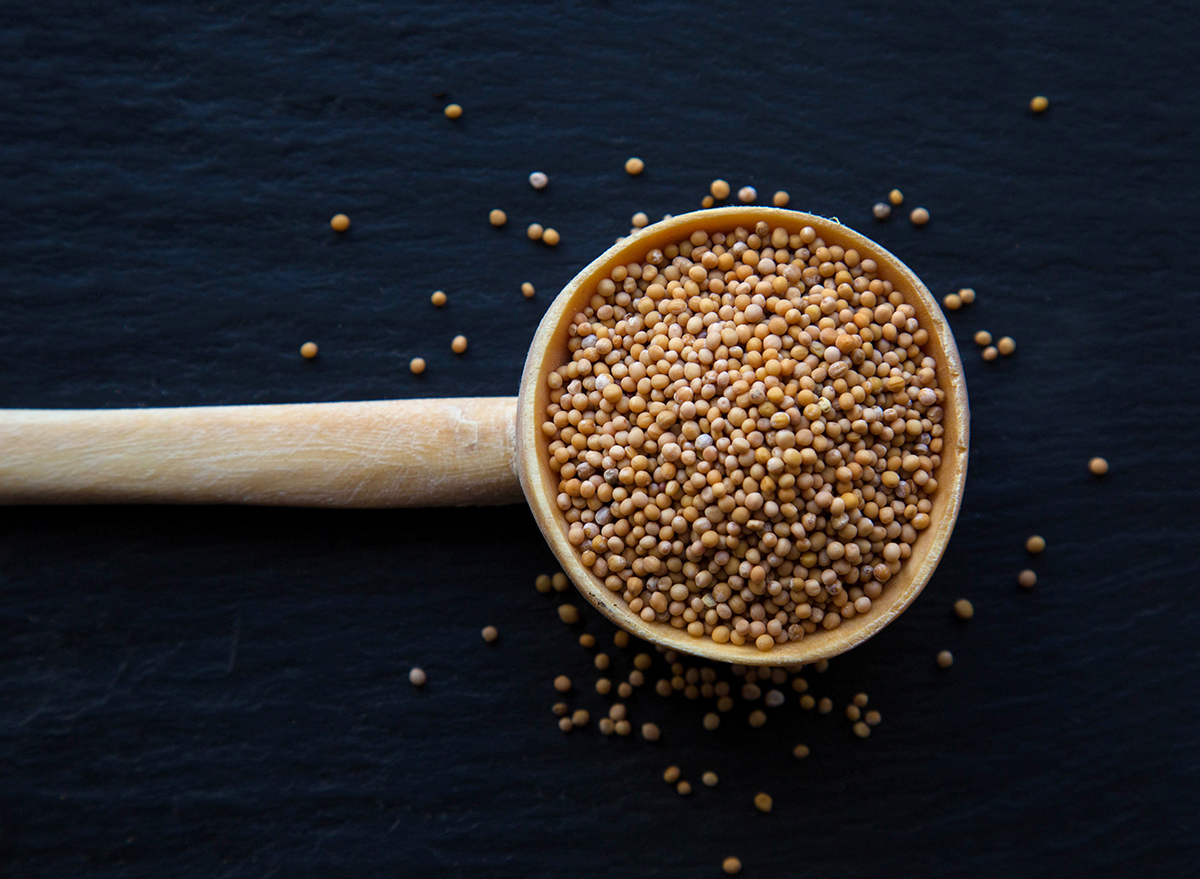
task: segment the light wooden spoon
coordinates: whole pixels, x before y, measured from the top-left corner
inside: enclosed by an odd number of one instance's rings
[[[658,223],[608,249],[565,287],[543,317],[527,357],[518,397],[82,411],[0,410],[0,504],[90,503],[224,503],[324,507],[403,507],[507,504],[526,500],[563,569],[584,596],[612,621],[647,641],[710,659],[754,665],[793,666],[837,655],[867,640],[907,608],[929,580],[946,547],[959,510],[967,469],[969,414],[962,365],[953,337],[934,298],[911,270],[883,248],[838,222],[799,212],[759,207],[732,207],[689,213]],[[548,442],[539,429],[550,393],[545,376],[567,360],[568,324],[611,270],[703,229],[713,234],[753,226],[761,220],[796,233],[806,226],[878,263],[878,276],[893,282],[931,333],[928,348],[937,361],[938,384],[946,391],[943,446],[930,528],[921,534],[899,573],[891,579],[869,613],[767,652],[693,637],[666,624],[646,623],[581,563],[556,507],[557,477],[546,465]]]

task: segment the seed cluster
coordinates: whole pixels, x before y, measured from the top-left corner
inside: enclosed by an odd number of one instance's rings
[[[869,612],[889,579],[899,571],[919,533],[929,527],[942,446],[944,391],[937,386],[935,359],[921,349],[930,340],[912,305],[879,274],[877,264],[805,227],[797,234],[762,223],[727,234],[701,232],[611,271],[569,325],[569,361],[547,376],[551,395],[542,427],[551,469],[558,477],[557,504],[583,562],[644,621],[665,623],[720,643],[753,644],[764,652]]]

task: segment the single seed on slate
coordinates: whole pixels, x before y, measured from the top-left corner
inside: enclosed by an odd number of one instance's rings
[[[489,214],[489,221],[493,226],[498,228],[504,226],[507,221],[507,215],[502,209],[493,209]]]
[[[952,666],[954,661],[952,653],[948,650],[943,650],[938,653],[936,659],[938,666],[943,669],[946,669]]]
[[[625,171],[631,176],[636,176],[642,173],[645,167],[645,163],[642,159],[635,157],[630,157],[625,164]]]
[[[810,750],[808,746],[799,743],[793,750],[793,755],[798,759],[803,759],[810,755]]]
[[[583,709],[578,709],[573,713],[571,718],[574,726],[578,727],[582,727],[587,725],[590,719],[589,712]]]
[[[862,708],[868,704],[869,698],[867,694],[860,692],[855,695],[852,701],[855,706]]]
[[[445,292],[438,290],[431,295],[431,303],[436,307],[441,307],[445,305],[448,298]]]
[[[348,230],[350,226],[350,220],[347,215],[338,213],[330,221],[331,228],[338,233],[342,233]]]
[[[426,368],[426,361],[422,358],[418,357],[411,360],[409,366],[410,370],[414,375],[418,375],[424,372]]]
[[[484,641],[490,643],[497,641],[499,633],[495,626],[487,626],[482,629],[481,634]]]
[[[772,689],[765,694],[764,702],[767,707],[773,708],[782,706],[785,701],[785,697],[782,691],[776,689]]]
[[[669,680],[661,679],[655,683],[655,690],[658,695],[664,697],[669,696],[674,692]]]
[[[568,579],[564,573],[560,572],[553,575],[551,579],[551,584],[555,592],[566,592],[570,584]]]
[[[711,771],[707,771],[702,774],[702,782],[709,787],[713,787],[717,785],[719,780],[717,774]]]
[[[597,679],[595,686],[596,692],[602,695],[606,695],[612,690],[612,683],[610,679],[603,677]]]
[[[572,683],[569,677],[565,675],[559,675],[554,679],[553,683],[555,690],[561,693],[565,693],[571,690],[572,686]]]
[[[663,774],[663,780],[672,785],[680,779],[681,773],[680,767],[673,765],[667,767]]]
[[[530,240],[539,240],[543,237],[544,229],[539,223],[532,223],[527,228],[527,235]]]
[[[790,195],[785,191],[776,191],[773,197],[773,202],[774,206],[782,208],[782,207],[786,207],[790,200]]]
[[[629,633],[622,630],[617,630],[613,636],[613,641],[616,647],[623,649],[628,646],[630,638]]]
[[[610,664],[610,659],[606,653],[597,653],[594,659],[594,665],[599,670],[606,670]]]
[[[968,620],[972,618],[974,614],[973,604],[968,600],[964,598],[956,601],[953,607],[955,615],[962,620]]]
[[[444,115],[450,119],[457,119],[461,117],[463,113],[463,109],[459,104],[453,103],[446,106],[444,110]]]
[[[728,197],[731,191],[730,185],[725,181],[721,179],[714,179],[710,186],[710,193],[716,199],[724,199]]]
[[[945,308],[952,311],[956,311],[960,309],[963,303],[960,295],[954,293],[946,295],[943,299],[943,304]]]
[[[565,604],[558,607],[558,614],[563,623],[570,625],[575,624],[579,622],[580,616],[578,609],[574,605]]]
[[[609,717],[615,721],[619,721],[625,719],[627,715],[627,710],[625,705],[621,703],[614,703],[610,708],[608,713]]]
[[[632,730],[632,724],[627,720],[620,720],[615,722],[615,731],[617,735],[624,736],[628,736]]]
[[[548,175],[539,171],[535,171],[530,174],[528,179],[530,184],[534,189],[539,190],[543,189],[548,185],[549,181]]]
[[[580,646],[589,649],[595,646],[596,640],[594,636],[588,633],[580,634],[579,641]]]
[[[802,708],[806,710],[811,710],[816,706],[816,702],[813,696],[806,694],[800,697],[799,703]]]
[[[733,875],[737,874],[741,871],[742,867],[740,860],[736,857],[731,856],[725,858],[722,862],[722,868],[725,873],[729,875]]]
[[[637,669],[635,669],[630,672],[627,680],[631,687],[641,687],[645,682],[645,677],[643,672]]]
[[[915,225],[922,226],[928,223],[930,218],[929,211],[921,206],[912,210],[910,214],[910,221]]]
[[[988,346],[983,351],[981,356],[986,361],[990,362],[996,360],[999,353],[997,348],[994,346]]]
[[[628,698],[632,695],[633,689],[631,685],[627,682],[621,682],[617,687],[619,698]]]
[[[468,345],[467,338],[461,334],[452,339],[451,346],[453,353],[462,354],[467,350]]]
[[[310,360],[316,357],[318,352],[318,346],[312,342],[306,342],[301,346],[300,351],[302,357]]]
[[[661,730],[655,723],[647,723],[642,725],[642,735],[645,740],[651,742],[658,741],[661,736]]]
[[[633,215],[631,219],[631,225],[636,228],[643,228],[649,224],[649,217],[643,212],[638,212]]]
[[[1033,113],[1038,114],[1045,112],[1048,107],[1049,103],[1047,98],[1043,96],[1035,96],[1030,102],[1030,109]]]
[[[829,667],[829,660],[823,659],[814,664],[813,666],[818,673],[823,673],[827,671]]]
[[[865,722],[870,726],[877,726],[881,721],[881,715],[879,711],[876,710],[866,711],[864,718]]]
[[[738,192],[738,198],[742,203],[747,204],[753,203],[757,198],[757,193],[754,187],[748,186],[744,186]]]
[[[845,712],[847,718],[852,721],[858,721],[861,717],[861,710],[858,706],[851,704],[846,707]]]
[[[754,804],[757,809],[762,812],[767,813],[771,812],[773,807],[773,801],[772,797],[765,793],[760,792],[754,796]]]
[[[634,659],[634,665],[636,669],[644,671],[650,668],[652,663],[652,659],[650,655],[646,653],[638,653]]]
[[[566,732],[571,731],[574,727],[573,720],[569,717],[564,717],[559,720],[558,725],[561,731]]]
[[[985,330],[981,330],[975,333],[974,338],[975,343],[980,346],[983,347],[990,345],[993,339],[992,334]]]
[[[564,702],[557,702],[552,707],[552,713],[559,717],[566,715],[569,711],[569,706]]]
[[[551,591],[552,581],[550,575],[540,574],[535,580],[535,589],[542,594],[546,594]]]
[[[686,796],[691,794],[692,790],[690,783],[685,780],[679,781],[676,787],[677,793],[682,796]]]
[[[550,246],[555,246],[560,243],[561,237],[559,233],[553,228],[546,228],[543,233],[542,238],[544,243]]]
[[[703,198],[701,204],[702,208],[707,209],[713,207],[715,203],[713,196],[709,195]]]
[[[853,732],[860,738],[865,738],[869,736],[871,732],[870,726],[866,723],[862,721],[859,721],[853,724]]]
[[[414,667],[409,674],[409,681],[413,686],[420,687],[424,685],[427,681],[427,676],[424,670],[418,667]]]
[[[1106,459],[1102,457],[1093,457],[1088,464],[1089,471],[1094,475],[1098,476],[1102,476],[1107,474],[1109,470],[1109,465]]]
[[[976,296],[976,291],[972,288],[963,288],[958,291],[958,293],[963,303],[968,305],[974,303]]]
[[[705,713],[702,723],[705,730],[710,731],[716,730],[720,724],[720,715],[714,712]]]
[[[898,189],[894,189],[889,192],[888,197],[889,201],[892,205],[897,206],[903,203],[904,199],[902,192]]]
[[[831,712],[833,707],[832,699],[827,698],[822,698],[818,703],[818,712],[822,714],[827,714]]]
[[[1029,569],[1024,569],[1018,573],[1018,582],[1021,587],[1028,589],[1036,585],[1038,579],[1036,573]]]
[[[1006,336],[998,340],[997,344],[997,348],[1000,354],[1006,356],[1010,355],[1015,352],[1016,346],[1015,340],[1010,337]]]
[[[892,209],[889,204],[882,202],[877,202],[872,209],[872,213],[877,220],[884,220],[890,217]]]
[[[1026,540],[1025,547],[1028,553],[1036,555],[1044,551],[1046,544],[1045,540],[1039,535],[1033,535]]]
[[[749,716],[748,720],[751,727],[757,728],[763,726],[767,720],[767,716],[765,712],[761,710],[754,710]]]
[[[525,298],[532,298],[535,294],[535,289],[533,284],[529,282],[524,282],[521,286],[521,291]]]
[[[611,735],[615,732],[615,723],[609,718],[605,717],[598,720],[598,728],[601,733],[606,736]]]
[[[804,693],[808,688],[808,683],[806,679],[797,677],[792,680],[792,687],[795,692],[800,693]]]

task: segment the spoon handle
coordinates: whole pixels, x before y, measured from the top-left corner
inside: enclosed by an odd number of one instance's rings
[[[516,397],[113,410],[0,410],[0,504],[123,503],[216,504],[221,503],[315,507],[409,507],[508,504],[524,500],[514,466]]]

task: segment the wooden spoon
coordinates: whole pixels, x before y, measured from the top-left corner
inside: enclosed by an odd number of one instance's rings
[[[331,507],[404,507],[517,503],[524,496],[562,568],[588,600],[612,621],[647,641],[714,660],[755,665],[794,666],[837,655],[865,641],[906,609],[928,582],[947,545],[960,505],[967,469],[969,414],[962,365],[953,337],[934,298],[916,276],[888,251],[838,222],[795,211],[758,207],[729,207],[689,213],[658,223],[608,249],[565,287],[544,316],[529,351],[518,397],[148,409],[66,411],[0,410],[0,503],[226,503]],[[892,281],[932,336],[927,347],[937,361],[938,385],[946,391],[943,446],[929,529],[921,534],[899,573],[890,579],[871,612],[763,653],[753,646],[720,645],[664,624],[645,622],[581,563],[556,507],[557,477],[545,466],[547,442],[540,429],[549,396],[546,375],[567,360],[568,324],[615,266],[641,259],[648,250],[680,241],[699,228],[715,234],[762,221],[799,233],[804,225],[878,263],[878,277]]]

